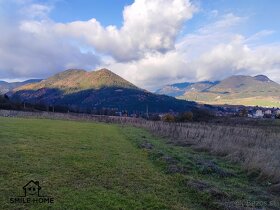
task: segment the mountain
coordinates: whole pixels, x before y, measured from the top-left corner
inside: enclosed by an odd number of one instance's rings
[[[183,95],[184,95],[185,92],[189,92],[200,91],[204,90],[214,85],[215,84],[217,84],[217,82],[205,81],[200,81],[202,82],[192,83],[188,82],[172,84],[171,85],[167,85],[162,88],[157,90],[155,93],[159,94],[163,94],[171,96],[176,97]]]
[[[37,83],[29,84],[19,87],[8,94],[12,101],[19,102],[25,102],[33,104],[40,104],[50,106],[60,106],[67,107],[75,111],[84,111],[106,109],[112,109],[121,111],[126,110],[130,112],[146,112],[147,107],[150,112],[167,112],[171,110],[180,112],[195,109],[197,109],[197,104],[193,102],[188,102],[184,100],[179,100],[169,96],[154,94],[139,88],[117,75],[107,69],[103,69],[96,71],[88,72],[84,70],[72,69],[57,74],[47,79]]]
[[[137,87],[119,76],[110,71],[106,69],[102,69],[97,71],[89,72],[84,70],[76,69],[70,69],[65,71],[64,71],[38,83],[28,84],[15,89],[16,91],[25,90],[37,90],[45,88],[52,89],[58,89],[66,93],[71,93],[89,89],[96,89],[104,87],[119,87],[137,89]]]
[[[168,94],[168,95],[173,96],[178,93],[181,95],[176,95],[177,98],[195,101],[200,103],[213,104],[221,104],[244,105],[276,107],[280,107],[280,85],[277,83],[271,80],[265,75],[249,76],[240,75],[236,75],[227,78],[221,81],[212,82],[201,82],[193,83]],[[168,87],[173,87],[173,85],[168,85],[163,88],[157,92],[162,92]]]
[[[31,80],[27,80],[22,82],[15,82],[9,83],[4,81],[0,81],[0,95],[2,95],[18,87],[28,84],[36,83],[41,81],[41,79],[29,79]]]

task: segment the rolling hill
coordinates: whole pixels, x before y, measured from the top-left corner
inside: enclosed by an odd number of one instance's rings
[[[192,92],[201,91],[206,89],[216,84],[217,84],[217,82],[205,81],[200,81],[202,82],[192,83],[187,82],[183,83],[178,83],[170,85],[167,85],[162,88],[157,90],[156,93],[158,94],[162,94],[171,96],[176,97],[184,95],[184,93],[188,92]]]
[[[18,87],[28,84],[36,83],[41,81],[41,79],[30,79],[32,80],[28,80],[21,82],[11,82],[11,83],[4,81],[0,81],[0,95],[2,95]]]
[[[187,83],[181,83],[186,84],[178,88],[178,84],[169,85],[157,91],[157,93],[164,93],[168,95],[183,99],[194,101],[201,103],[212,104],[223,104],[240,105],[244,105],[276,107],[280,107],[280,84],[277,83],[271,80],[267,77],[263,75],[258,75],[254,77],[250,76],[239,75],[235,75],[227,78],[221,81],[212,82],[206,81],[207,82]],[[171,87],[176,90],[170,92],[166,92],[166,88]]]
[[[66,93],[71,93],[78,92],[83,90],[92,89],[99,89],[103,87],[119,87],[133,89],[138,89],[136,86],[125,80],[107,69],[102,69],[97,71],[89,72],[84,70],[76,69],[70,69],[65,71],[64,71],[38,83],[34,83],[25,85],[21,87],[16,88],[15,91],[22,90],[37,90],[46,88],[51,89],[58,89]]]
[[[85,111],[105,109],[110,109],[122,111],[137,112],[146,112],[147,107],[150,112],[167,112],[171,110],[178,112],[190,110],[197,108],[197,104],[193,102],[188,102],[184,100],[179,100],[169,96],[154,94],[139,88],[115,74],[107,69],[103,69],[96,71],[88,72],[84,70],[72,69],[57,74],[47,79],[37,83],[29,84],[19,87],[8,94],[12,101],[19,102],[25,102],[33,104],[40,104],[48,106],[61,106],[70,108],[72,110],[85,112]]]

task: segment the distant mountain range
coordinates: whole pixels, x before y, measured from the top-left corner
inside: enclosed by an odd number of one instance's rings
[[[27,84],[36,83],[41,81],[41,79],[29,79],[31,80],[27,80],[22,82],[11,82],[11,83],[4,81],[0,81],[0,95],[3,94],[7,93],[7,92],[11,91],[16,88]]]
[[[72,110],[83,111],[102,109],[112,109],[121,111],[126,110],[130,112],[144,112],[148,109],[149,112],[167,112],[171,110],[178,112],[194,110],[198,108],[198,105],[194,102],[190,102],[183,100],[179,100],[169,96],[155,94],[139,88],[117,75],[107,69],[103,69],[96,71],[88,72],[84,70],[72,69],[60,73],[39,82],[31,83],[15,88],[7,94],[12,101],[17,102],[25,102],[33,104],[39,104],[51,106],[62,106],[71,108]]]
[[[193,83],[187,83],[189,82],[167,85],[160,89],[155,92],[158,94],[164,94],[178,98],[197,102],[207,104],[223,104],[240,105],[244,105],[276,107],[280,107],[280,84],[277,83],[269,79],[267,76],[261,75],[253,76],[255,77],[240,75],[236,75],[227,78],[221,81],[209,82],[211,81],[205,81]]]
[[[107,69],[103,69],[90,72],[78,69],[69,69],[44,80],[28,80],[23,82],[9,83],[0,81],[0,95],[6,93],[13,102],[36,104],[47,106],[56,106],[67,107],[72,110],[85,112],[91,110],[109,109],[113,110],[135,112],[146,112],[146,111],[159,113],[173,111],[177,112],[188,111],[203,108],[211,109],[214,107],[199,105],[193,101],[203,104],[221,104],[244,105],[256,105],[263,106],[280,107],[280,85],[262,74],[254,77],[240,75],[236,76],[232,76],[221,81],[206,81],[191,83],[187,82],[174,84],[165,86],[154,93],[141,89]]]

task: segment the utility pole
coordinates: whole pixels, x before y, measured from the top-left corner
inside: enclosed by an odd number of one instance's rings
[[[149,118],[148,107],[148,105],[146,105],[146,114],[147,120]]]

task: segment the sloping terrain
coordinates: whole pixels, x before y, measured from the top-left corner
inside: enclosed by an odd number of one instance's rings
[[[98,89],[104,87],[120,87],[125,88],[138,89],[136,86],[125,80],[119,76],[110,71],[106,69],[102,69],[97,71],[88,72],[84,70],[74,69],[70,69],[57,74],[49,78],[38,83],[22,86],[14,90],[16,91],[25,90],[37,90],[45,88],[50,89],[58,89],[66,93],[71,93],[89,89]]]
[[[213,104],[221,104],[244,105],[254,105],[276,107],[280,107],[280,85],[267,77],[263,75],[258,75],[254,77],[248,76],[238,75],[236,76],[232,76],[221,81],[211,83],[207,82],[206,85],[201,86],[201,82],[195,83],[186,87],[182,88],[175,93],[180,92],[180,95],[176,95],[177,98],[189,100],[198,102],[202,103]],[[169,95],[174,95],[172,91]]]
[[[0,95],[2,95],[10,91],[11,91],[16,88],[24,85],[33,83],[37,83],[41,81],[41,79],[30,79],[32,80],[28,80],[21,82],[11,82],[11,83],[3,81],[0,81]]]
[[[162,94],[171,96],[176,97],[184,95],[187,92],[192,92],[203,91],[209,88],[218,83],[219,82],[201,81],[203,82],[191,83],[187,83],[189,82],[183,83],[178,83],[170,85],[167,85],[162,88],[157,90],[156,93],[158,94]]]

